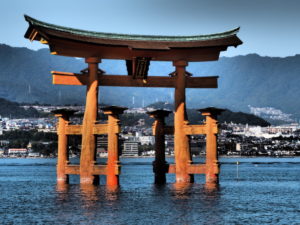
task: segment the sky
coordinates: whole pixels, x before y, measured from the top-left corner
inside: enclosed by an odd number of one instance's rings
[[[64,26],[92,31],[135,34],[166,35],[196,35],[223,32],[237,27],[241,27],[238,37],[245,43],[237,48],[231,47],[220,56],[229,56],[244,55],[254,53],[264,56],[284,57],[300,54],[300,0],[294,0],[180,0],[52,0],[48,1],[34,0],[0,0],[0,42],[15,47],[26,47],[34,50],[46,47],[38,42],[31,42],[23,37],[29,24],[24,20],[24,14],[28,15],[42,21]]]

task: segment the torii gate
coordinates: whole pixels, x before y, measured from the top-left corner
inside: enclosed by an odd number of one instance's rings
[[[117,34],[93,32],[63,27],[39,21],[25,15],[25,20],[29,23],[29,27],[24,37],[32,41],[36,40],[49,45],[51,54],[84,58],[89,68],[77,74],[65,72],[52,71],[53,84],[72,85],[86,85],[87,89],[85,111],[82,125],[68,125],[68,116],[73,112],[59,111],[55,114],[62,119],[64,126],[59,128],[60,134],[64,135],[59,144],[59,148],[64,150],[58,153],[66,154],[65,143],[66,135],[77,134],[82,134],[82,146],[80,162],[80,166],[67,165],[67,157],[59,158],[58,163],[58,182],[67,183],[67,174],[80,174],[80,183],[87,184],[97,183],[97,175],[102,174],[107,175],[107,184],[116,185],[118,181],[119,167],[117,157],[112,163],[109,155],[108,161],[114,166],[101,166],[95,164],[95,134],[110,133],[109,146],[115,146],[117,139],[112,137],[119,132],[117,115],[123,112],[125,108],[109,108],[104,111],[112,117],[110,125],[96,124],[98,109],[98,86],[147,87],[160,87],[175,88],[175,104],[174,127],[172,132],[174,137],[175,165],[169,167],[169,172],[176,173],[176,183],[189,183],[193,181],[192,174],[197,173],[205,173],[207,176],[206,183],[217,183],[218,166],[216,146],[216,128],[215,111],[210,108],[203,112],[208,118],[206,125],[189,125],[186,112],[185,88],[217,88],[217,76],[203,77],[193,77],[185,70],[189,62],[209,61],[218,60],[221,51],[225,51],[230,46],[236,47],[243,43],[237,36],[239,28],[222,33],[193,36],[162,36]],[[209,134],[206,142],[211,146],[207,148],[207,155],[211,156],[210,161],[203,165],[194,165],[191,158],[189,144],[189,135],[198,134]],[[120,75],[108,75],[97,67],[102,59],[122,59],[126,61],[128,76]],[[160,61],[172,61],[176,71],[171,73],[169,77],[159,76],[148,76],[148,68],[151,60]]]

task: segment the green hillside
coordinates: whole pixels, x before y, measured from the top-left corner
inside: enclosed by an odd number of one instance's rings
[[[235,111],[249,112],[249,105],[256,107],[273,107],[287,113],[291,113],[296,118],[300,119],[300,103],[298,99],[300,95],[300,55],[283,58],[262,57],[258,55],[251,55],[231,57],[221,57],[219,61],[212,62],[190,63],[187,70],[195,76],[220,76],[218,89],[187,89],[187,108],[199,108],[211,106],[226,108]],[[73,86],[53,85],[50,71],[55,70],[69,72],[78,72],[87,67],[83,60],[66,57],[49,55],[49,49],[35,51],[24,48],[16,48],[0,44],[0,97],[17,102],[35,102],[51,104],[83,104],[85,100],[85,86]],[[137,107],[159,101],[173,102],[173,89],[161,88],[138,88],[100,87],[100,103]],[[110,74],[126,74],[125,62],[118,60],[104,60],[99,67]],[[149,75],[166,75],[175,70],[171,62],[151,62]]]

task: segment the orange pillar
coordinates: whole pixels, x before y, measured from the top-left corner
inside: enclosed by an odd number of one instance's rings
[[[174,127],[174,144],[176,175],[176,183],[190,183],[193,179],[192,175],[188,174],[188,168],[191,163],[191,158],[189,146],[189,137],[185,133],[184,129],[184,125],[187,123],[186,108],[185,90],[186,84],[186,72],[185,67],[189,64],[185,61],[177,61],[172,63],[176,66],[175,97],[175,104]]]
[[[95,142],[96,141],[95,136],[93,133],[93,128],[97,118],[98,106],[98,63],[100,62],[100,58],[92,57],[86,59],[86,63],[88,63],[88,80],[86,98],[85,112],[84,115],[82,129],[82,145],[80,161],[80,184],[95,184],[99,182],[99,176],[93,175],[93,167],[96,161]]]
[[[57,183],[60,184],[68,184],[69,180],[69,176],[65,173],[65,167],[68,163],[69,156],[68,153],[68,139],[67,135],[66,128],[69,123],[69,118],[75,111],[71,110],[61,109],[57,110],[52,111],[58,119],[57,133],[58,135],[58,146],[57,167]]]
[[[153,135],[155,135],[155,161],[153,161],[153,171],[155,174],[155,184],[165,184],[166,182],[166,174],[168,171],[168,166],[165,159],[165,134],[164,130],[165,126],[164,118],[168,116],[171,112],[170,111],[162,110],[154,110],[156,111],[148,112],[149,115],[155,119],[155,120],[153,124]]]
[[[101,109],[105,112],[103,113],[108,115],[108,156],[106,178],[106,184],[109,186],[118,186],[119,184],[119,149],[118,134],[120,133],[120,129],[118,116],[124,112],[127,108],[120,107],[114,106],[108,106],[110,107],[105,107]]]
[[[198,110],[206,117],[205,127],[206,125],[206,183],[207,185],[214,184],[218,184],[219,182],[219,166],[217,150],[217,137],[218,129],[217,116],[224,110],[216,108],[211,107],[209,108],[202,109]]]

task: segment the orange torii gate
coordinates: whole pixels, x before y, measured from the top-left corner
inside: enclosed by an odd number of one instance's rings
[[[82,125],[68,125],[68,118],[73,112],[63,110],[55,112],[60,121],[58,126],[59,146],[57,171],[58,175],[57,182],[67,183],[67,174],[80,174],[80,183],[87,184],[97,183],[99,174],[107,174],[107,185],[117,185],[119,170],[118,159],[116,155],[116,145],[119,128],[117,115],[123,112],[125,108],[107,108],[106,112],[111,118],[106,125],[97,124],[98,102],[98,86],[147,87],[160,87],[175,88],[175,105],[174,126],[171,130],[174,135],[175,164],[169,166],[168,171],[176,174],[176,183],[189,183],[193,181],[192,174],[199,173],[206,173],[206,183],[217,183],[218,166],[216,144],[216,135],[217,129],[216,116],[220,110],[212,108],[203,109],[202,113],[206,116],[206,125],[189,125],[186,111],[185,88],[217,88],[217,76],[203,77],[193,77],[186,69],[188,62],[193,62],[218,60],[221,51],[225,51],[230,46],[236,47],[243,43],[237,36],[239,28],[222,33],[193,36],[165,36],[117,34],[93,32],[63,27],[39,21],[25,15],[25,20],[29,23],[29,27],[25,34],[25,38],[38,41],[49,46],[51,54],[84,58],[89,68],[78,73],[52,71],[53,84],[72,85],[86,85],[87,89],[85,111]],[[189,143],[189,136],[195,134],[207,134],[207,160],[205,165],[198,165],[192,164]],[[82,135],[82,146],[80,162],[80,166],[68,165],[66,153],[66,135],[72,134]],[[107,166],[95,165],[95,134],[108,133],[109,146]],[[121,59],[126,60],[128,76],[120,75],[108,75],[97,67],[102,59]],[[151,60],[160,61],[172,61],[176,71],[171,73],[169,77],[163,76],[148,76],[148,69]],[[158,114],[151,113],[158,120],[156,125],[162,126],[162,120]],[[157,174],[157,180],[163,180],[161,175]],[[163,161],[156,158],[156,162]],[[158,135],[163,135],[162,130]]]

